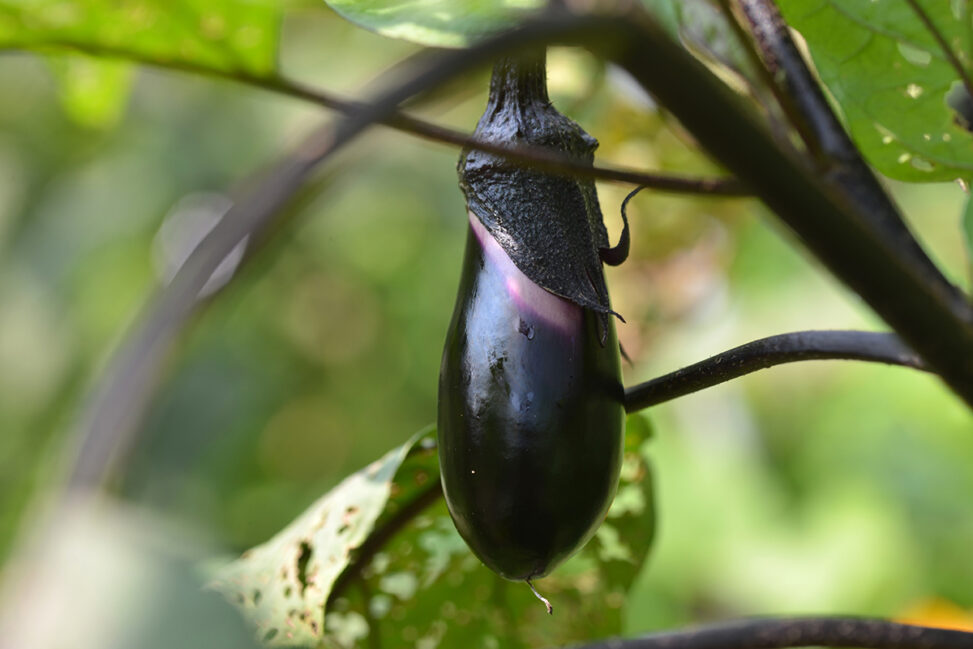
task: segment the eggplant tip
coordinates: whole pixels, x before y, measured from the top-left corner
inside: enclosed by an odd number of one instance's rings
[[[553,615],[553,607],[549,600],[543,596],[537,591],[532,582],[528,577],[525,581],[535,596],[544,604],[549,615]]]

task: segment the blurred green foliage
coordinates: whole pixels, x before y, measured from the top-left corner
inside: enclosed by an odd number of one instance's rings
[[[455,177],[456,150],[377,129],[336,160],[337,177],[301,207],[299,218],[234,279],[197,321],[178,347],[136,446],[115,478],[114,491],[134,507],[175,522],[233,553],[267,540],[329,488],[434,419],[440,349],[452,308],[466,227],[465,210]],[[967,410],[936,379],[909,370],[835,362],[801,364],[769,370],[651,410],[657,433],[651,447],[659,514],[656,547],[624,607],[625,630],[633,632],[734,615],[794,612],[837,612],[899,616],[940,598],[973,609],[973,509],[973,423]],[[322,117],[314,107],[226,82],[145,69],[119,74],[98,61],[8,53],[0,64],[0,342],[0,557],[7,557],[32,507],[60,474],[72,423],[114,346],[164,275],[158,253],[160,227],[186,197],[230,190],[293,145]],[[805,328],[883,327],[870,312],[803,253],[756,202],[679,198],[643,192],[629,207],[634,237],[630,262],[607,273],[615,308],[627,318],[618,335],[635,364],[625,372],[631,384],[756,337]],[[641,168],[716,174],[686,135],[616,71],[574,51],[554,50],[549,59],[553,101],[601,141],[599,158]],[[376,74],[416,49],[356,28],[316,5],[287,14],[279,57],[284,71],[311,84],[355,94]],[[958,225],[965,196],[955,184],[893,188],[923,242],[953,280],[969,285]],[[485,103],[486,72],[458,81],[423,109],[429,118],[470,130]],[[619,230],[618,206],[629,188],[605,185],[600,196],[613,241]],[[113,83],[96,82],[130,75],[131,92],[112,113]]]

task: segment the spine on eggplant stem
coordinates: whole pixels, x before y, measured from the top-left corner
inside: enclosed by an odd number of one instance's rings
[[[448,509],[460,534],[482,562],[506,579],[528,582],[545,575],[581,547],[592,536],[609,508],[617,486],[623,446],[624,409],[618,345],[601,259],[611,252],[593,181],[546,174],[482,151],[466,150],[458,164],[461,187],[467,199],[469,227],[457,301],[446,339],[440,374],[438,420],[441,475]],[[544,52],[516,59],[506,58],[495,65],[488,103],[474,135],[499,144],[543,146],[592,163],[596,141],[552,106],[547,96]]]

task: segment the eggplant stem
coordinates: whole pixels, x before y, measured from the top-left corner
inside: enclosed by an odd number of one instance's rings
[[[532,582],[528,577],[525,581],[533,593],[545,606],[549,615],[553,615],[553,607],[549,600],[543,596],[537,591]]]
[[[629,201],[648,185],[640,185],[626,196],[621,205],[620,211],[623,222],[623,228],[617,245],[610,248],[603,248],[599,251],[602,261],[610,266],[618,266],[626,260],[630,251],[630,232],[629,223],[627,215],[627,206]]]

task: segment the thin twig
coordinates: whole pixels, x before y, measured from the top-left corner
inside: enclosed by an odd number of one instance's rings
[[[859,647],[865,649],[973,649],[973,632],[904,624],[881,619],[849,617],[809,617],[805,618],[762,618],[740,620],[648,635],[639,638],[615,639],[578,646],[574,649],[778,649],[813,646],[830,647]]]
[[[917,242],[895,204],[866,163],[832,109],[818,82],[792,38],[788,27],[773,0],[732,0],[732,4],[740,10],[731,12],[731,20],[738,15],[745,21],[772,79],[778,86],[774,91],[784,111],[792,121],[811,151],[816,152],[826,178],[849,200],[857,206],[863,216],[874,225],[874,234],[888,238],[902,254],[908,255],[922,271],[926,281],[950,295],[950,299],[958,303],[966,300],[962,292],[946,278]]]
[[[428,141],[489,152],[552,174],[588,178],[618,183],[642,185],[670,193],[722,197],[743,197],[751,194],[740,182],[731,177],[700,178],[661,172],[647,172],[615,166],[593,166],[551,150],[535,146],[509,147],[479,140],[461,131],[423,120],[396,110],[392,115],[382,120],[381,124]],[[298,99],[345,114],[355,114],[367,106],[364,102],[348,99],[276,74],[261,76],[243,71],[221,70],[179,61],[158,61],[124,49],[66,41],[46,44],[74,50],[90,56],[127,60],[151,67],[188,73],[234,82]]]
[[[973,82],[967,70],[957,56],[946,40],[940,29],[934,23],[931,18],[921,5],[915,0],[906,0],[907,3],[936,41],[948,63],[952,66],[963,84],[969,96],[973,99]]]
[[[777,335],[750,342],[676,371],[626,389],[625,402],[626,411],[633,412],[726,382],[753,372],[782,364],[810,360],[856,360],[898,365],[928,371],[920,358],[903,344],[894,334],[853,331],[804,331]]]
[[[525,145],[514,147],[483,141],[463,132],[417,118],[400,111],[382,123],[387,126],[430,141],[493,153],[553,174],[574,176],[621,183],[643,185],[659,191],[681,194],[698,194],[725,197],[748,197],[751,193],[738,181],[732,177],[699,178],[656,172],[646,172],[614,166],[593,166],[548,149]],[[360,111],[365,103],[339,98],[334,95],[282,77],[266,78],[249,77],[238,81],[298,98],[347,114]]]

